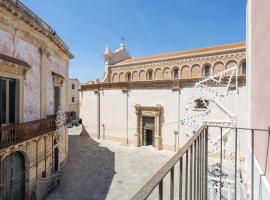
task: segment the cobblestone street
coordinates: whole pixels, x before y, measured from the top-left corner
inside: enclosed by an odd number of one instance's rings
[[[173,154],[172,152],[162,151],[157,151],[148,147],[134,148],[136,147],[127,147],[123,145],[110,142],[94,140],[86,136],[80,136],[80,127],[70,129],[69,142],[69,158],[63,170],[60,186],[53,191],[46,199],[51,200],[63,199],[66,200],[100,200],[104,199],[113,200],[121,200],[130,199],[139,189]]]

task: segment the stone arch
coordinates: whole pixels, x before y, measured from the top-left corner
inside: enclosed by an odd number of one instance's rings
[[[181,70],[181,78],[186,79],[190,78],[190,67],[187,65],[186,65],[182,67]]]
[[[208,63],[204,63],[201,69],[202,77],[205,78],[206,78],[212,75],[212,65],[211,64],[207,62]]]
[[[213,74],[215,75],[225,70],[225,67],[223,62],[219,61],[215,63],[213,69]]]
[[[238,65],[236,60],[231,60],[227,61],[226,65],[226,69],[228,69],[232,68],[236,66],[237,68]],[[231,75],[231,72],[227,72],[226,74],[227,76]]]
[[[166,67],[163,71],[163,78],[166,79],[171,79],[171,72],[170,68]]]
[[[179,79],[180,75],[180,70],[178,66],[174,66],[172,69],[171,76],[173,79]]]
[[[132,77],[131,72],[128,71],[127,73],[126,71],[125,80],[128,82],[132,81]]]
[[[201,68],[199,64],[196,64],[192,66],[191,71],[191,77],[194,78],[201,78],[202,77],[201,72]]]
[[[7,184],[11,184],[9,183],[12,182],[14,183],[11,185],[15,185],[15,189],[14,187],[12,192],[8,189],[8,191],[3,190],[2,196],[4,194],[4,199],[6,198],[5,197],[9,197],[11,192],[14,199],[21,199],[23,196],[23,199],[28,199],[30,196],[29,191],[30,193],[30,189],[29,180],[28,182],[30,175],[30,160],[26,152],[25,152],[21,150],[10,151],[4,154],[4,155],[1,159],[1,164],[2,168],[0,169],[1,171],[1,175],[6,174],[5,180],[7,180]],[[2,180],[1,184],[6,185]],[[8,168],[7,165],[11,165]],[[7,173],[6,172],[8,171],[7,170],[11,172]],[[12,158],[12,162],[10,161]],[[12,181],[16,181],[15,183]],[[3,181],[2,177],[1,178]]]
[[[158,67],[155,71],[155,80],[162,80],[163,78],[162,70],[159,68]]]
[[[116,73],[114,73],[112,77],[112,82],[118,82],[119,80],[118,74]]]
[[[146,80],[146,74],[144,70],[141,70],[139,73],[139,80]]]
[[[246,59],[242,59],[239,63],[238,70],[239,70],[239,74],[242,75],[246,75],[246,69],[247,71],[246,66]]]
[[[152,68],[148,69],[147,68],[146,75],[146,80],[154,80],[154,72]]]
[[[119,75],[119,82],[124,82],[125,80],[125,76],[124,72],[121,72]]]
[[[132,74],[132,80],[134,81],[138,81],[139,80],[139,76],[137,71],[134,71]]]
[[[237,67],[237,61],[235,60],[230,60],[226,62],[226,69],[229,69],[235,66],[236,65]]]

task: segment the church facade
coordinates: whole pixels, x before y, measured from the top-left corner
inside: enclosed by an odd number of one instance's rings
[[[245,43],[239,43],[198,49],[139,58],[131,58],[122,41],[119,49],[113,52],[108,46],[104,51],[105,65],[105,74],[102,81],[90,81],[81,85],[81,115],[85,130],[92,137],[106,140],[110,140],[129,145],[136,146],[153,146],[155,149],[176,150],[184,144],[188,140],[190,130],[180,121],[187,116],[187,104],[193,101],[194,106],[191,110],[193,114],[201,113],[213,102],[206,97],[203,100],[191,98],[195,83],[216,75],[221,74],[222,79],[229,81],[230,77],[228,70],[234,67],[237,73],[236,80],[237,84],[229,88],[224,84],[217,85],[209,83],[209,88],[219,92],[228,90],[228,97],[220,100],[222,105],[212,106],[211,112],[207,114],[206,118],[213,123],[218,123],[219,120],[225,123],[237,116],[237,125],[245,124],[244,118],[239,115],[246,109],[246,105],[242,103],[247,97],[247,93],[245,84],[246,62]],[[230,112],[223,113],[227,110],[231,110],[233,114],[227,114]],[[233,94],[237,89],[237,96]]]

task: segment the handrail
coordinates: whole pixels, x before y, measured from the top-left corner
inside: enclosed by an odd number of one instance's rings
[[[133,197],[132,200],[137,200],[146,199],[159,184],[163,179],[170,171],[175,165],[183,156],[194,143],[196,139],[200,136],[202,132],[207,126],[202,126],[189,140],[170,160],[153,176],[152,177]]]
[[[11,124],[6,126],[0,127],[0,149],[5,148],[14,144],[25,141],[30,139],[44,134],[55,130],[56,128],[55,120],[55,116],[48,116],[47,118],[28,122],[19,123]]]

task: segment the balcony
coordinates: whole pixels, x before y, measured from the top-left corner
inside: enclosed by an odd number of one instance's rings
[[[54,116],[49,116],[45,119],[42,119],[29,122],[19,123],[9,125],[2,127],[0,127],[0,149],[5,148],[10,146],[30,139],[50,132],[56,130],[56,126],[55,121],[56,117]]]
[[[265,174],[258,175],[255,169],[257,165],[255,143],[260,149],[260,143],[256,141],[256,137],[264,135],[270,137],[270,130],[228,127],[212,126],[202,126],[188,141],[154,176],[133,196],[132,200],[153,199],[172,199],[189,200],[226,199],[230,200],[245,199],[252,199],[260,195],[256,180],[260,180]],[[268,154],[265,158],[267,164]],[[264,167],[266,171],[267,166]]]

